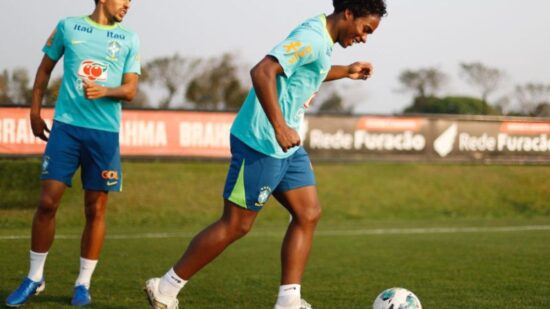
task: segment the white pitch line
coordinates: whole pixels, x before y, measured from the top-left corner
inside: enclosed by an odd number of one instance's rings
[[[546,231],[550,230],[550,225],[532,225],[530,226],[512,226],[490,227],[462,227],[440,228],[405,228],[399,229],[395,228],[385,229],[369,229],[318,231],[314,234],[317,236],[353,236],[376,235],[402,235],[425,234],[465,233],[492,233],[534,231]],[[120,240],[131,239],[153,239],[176,238],[191,238],[196,234],[190,233],[138,233],[136,234],[113,234],[106,236],[106,239]],[[284,232],[260,232],[252,233],[247,237],[278,236],[282,236]],[[13,240],[30,239],[29,235],[7,235],[0,236],[0,240]],[[82,237],[77,234],[60,234],[55,237],[57,239],[79,239]]]

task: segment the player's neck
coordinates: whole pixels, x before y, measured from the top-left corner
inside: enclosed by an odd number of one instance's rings
[[[109,18],[98,6],[94,11],[89,17],[91,20],[100,25],[109,26],[116,24],[116,22],[113,18]]]
[[[327,31],[332,39],[333,42],[337,42],[336,41],[338,37],[338,26],[337,28],[338,19],[340,18],[338,14],[331,14],[326,17],[326,23]]]

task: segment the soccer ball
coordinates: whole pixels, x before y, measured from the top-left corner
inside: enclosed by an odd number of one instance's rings
[[[416,295],[410,291],[403,288],[396,287],[385,290],[377,296],[373,304],[373,309],[422,309],[420,302]]]

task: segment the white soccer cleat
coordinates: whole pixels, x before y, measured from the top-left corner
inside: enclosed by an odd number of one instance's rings
[[[276,304],[274,307],[274,309],[313,309],[311,305],[306,301],[304,299],[300,299],[300,301],[293,304],[287,306],[283,306]]]
[[[152,309],[178,309],[178,299],[174,297],[169,297],[161,294],[159,290],[159,286],[160,278],[152,278],[146,281],[144,289],[147,295],[150,304]]]

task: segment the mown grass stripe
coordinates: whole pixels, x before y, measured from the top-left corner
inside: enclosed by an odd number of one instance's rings
[[[463,227],[441,228],[402,228],[380,229],[333,230],[321,230],[316,232],[315,236],[352,236],[375,235],[402,235],[425,234],[469,233],[487,233],[510,232],[539,231],[545,231],[550,230],[550,225],[534,225],[530,226],[512,226],[490,227]],[[138,234],[114,234],[106,236],[106,239],[118,240],[131,239],[153,239],[176,238],[189,238],[194,236],[194,233],[140,233]],[[247,237],[277,236],[281,236],[283,232],[253,232]],[[0,240],[19,240],[23,239],[27,240],[31,237],[27,235],[5,235],[0,237]],[[81,239],[81,234],[62,234],[56,235],[56,239]]]

